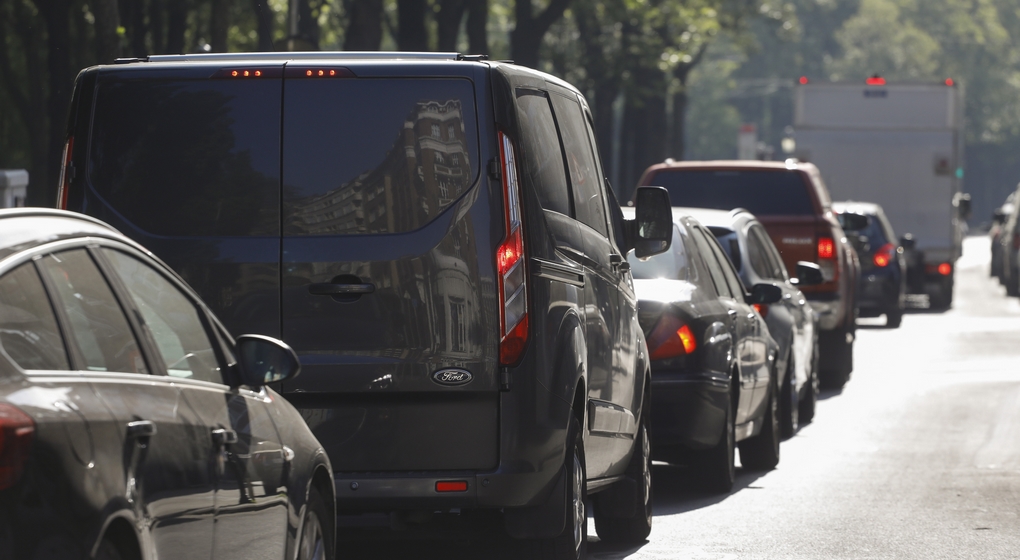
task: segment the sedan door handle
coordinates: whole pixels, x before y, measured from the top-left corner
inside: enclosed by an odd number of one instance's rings
[[[237,443],[238,439],[236,431],[229,429],[220,428],[218,429],[213,429],[211,433],[213,441],[217,446],[222,448],[226,445]]]
[[[347,284],[325,283],[314,283],[309,285],[308,290],[311,295],[357,295],[373,293],[376,290],[374,284],[367,283],[361,284]]]
[[[738,313],[737,310],[734,309],[731,309],[727,310],[727,312],[731,317],[735,317]]]
[[[155,435],[157,431],[156,426],[152,421],[135,421],[127,423],[127,439],[136,439],[147,438]]]

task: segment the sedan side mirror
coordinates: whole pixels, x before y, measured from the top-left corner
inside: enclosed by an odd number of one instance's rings
[[[797,275],[795,284],[799,286],[808,286],[820,284],[824,282],[824,278],[822,274],[820,266],[814,263],[805,261],[797,261],[796,268]]]
[[[242,383],[256,389],[266,384],[292,379],[300,372],[300,362],[293,349],[281,341],[270,337],[259,335],[242,335],[237,338],[236,347],[238,359],[237,367]]]
[[[748,303],[755,304],[770,304],[779,302],[783,296],[782,289],[777,285],[773,283],[760,283],[753,286],[750,294],[748,298]]]
[[[631,224],[635,255],[638,258],[645,258],[667,251],[671,246],[673,226],[671,205],[668,192],[664,187],[638,187],[635,197],[636,202],[635,217]]]

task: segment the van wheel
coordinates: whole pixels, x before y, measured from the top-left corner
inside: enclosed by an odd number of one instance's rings
[[[325,560],[331,557],[331,547],[323,525],[328,520],[328,516],[324,500],[318,491],[313,487],[310,492],[302,524],[301,536],[298,545],[297,560]]]
[[[625,544],[637,544],[645,541],[650,533],[652,525],[652,501],[651,446],[648,434],[647,421],[650,399],[646,397],[635,445],[635,449],[625,474],[636,483],[636,491],[628,493],[627,497],[633,500],[633,515],[629,517],[614,516],[614,511],[607,511],[611,506],[611,502],[606,502],[599,498],[608,498],[615,489],[612,488],[597,495],[594,504],[595,527],[599,538],[605,542]]]
[[[580,560],[586,557],[587,543],[586,470],[583,439],[579,423],[575,417],[571,419],[567,441],[573,443],[566,457],[564,468],[567,474],[568,499],[566,524],[562,533],[556,537],[545,539],[530,539],[519,542],[524,550],[524,557],[539,560]]]
[[[776,382],[774,378],[770,388],[768,399],[762,420],[763,424],[762,430],[758,435],[743,441],[739,445],[742,466],[751,470],[760,471],[766,471],[774,469],[778,465],[780,458],[780,430],[778,414]]]
[[[799,394],[796,390],[794,361],[792,354],[788,362],[787,370],[781,394],[780,411],[781,435],[783,439],[788,439],[794,436],[799,426]]]
[[[735,412],[733,404],[733,395],[729,394],[726,401],[724,429],[719,441],[713,448],[699,452],[696,458],[696,465],[703,487],[713,493],[722,494],[731,492],[735,479]],[[733,391],[739,390],[734,386]]]

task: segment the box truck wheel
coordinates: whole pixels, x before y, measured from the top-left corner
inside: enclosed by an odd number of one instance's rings
[[[929,293],[930,308],[934,310],[947,310],[952,306],[953,296],[953,276],[951,275],[943,278],[939,283],[936,289]]]

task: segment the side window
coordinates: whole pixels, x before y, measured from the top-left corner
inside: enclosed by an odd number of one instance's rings
[[[53,310],[39,276],[32,263],[26,263],[9,272],[0,279],[0,348],[24,370],[69,370],[69,363]]]
[[[213,341],[196,305],[170,281],[150,266],[135,258],[119,251],[104,248],[103,252],[122,278],[149,331],[170,376],[220,383],[224,382]]]
[[[523,160],[525,171],[536,191],[543,208],[567,215],[572,216],[570,196],[568,191],[562,153],[555,123],[548,99],[545,93],[533,90],[519,90],[517,95],[518,115],[522,136],[520,143],[524,156]]]
[[[767,251],[757,231],[752,227],[747,234],[749,259],[752,268],[759,277],[765,279],[770,279],[774,277],[774,271],[768,259]]]
[[[713,251],[712,242],[707,239],[707,235],[699,227],[691,228],[692,236],[695,240],[697,247],[702,259],[706,265],[716,290],[720,297],[733,298],[734,296],[729,287],[715,252]]]
[[[780,281],[787,281],[788,277],[786,271],[786,267],[778,250],[765,230],[759,226],[754,226],[751,230],[757,232],[773,272],[771,278]]]
[[[577,101],[553,93],[550,97],[559,125],[570,176],[577,219],[608,237],[602,181],[599,175],[591,145],[588,139],[583,115]]]
[[[77,347],[84,359],[86,370],[134,373],[149,373],[132,330],[110,287],[85,249],[75,249],[47,255],[38,261],[43,274],[55,288],[56,304],[61,307],[68,320],[69,333],[69,343]]]
[[[743,301],[745,289],[741,281],[734,270],[732,265],[719,245],[713,238],[709,242],[716,257],[719,261],[719,266],[722,271],[730,291],[735,299]]]

